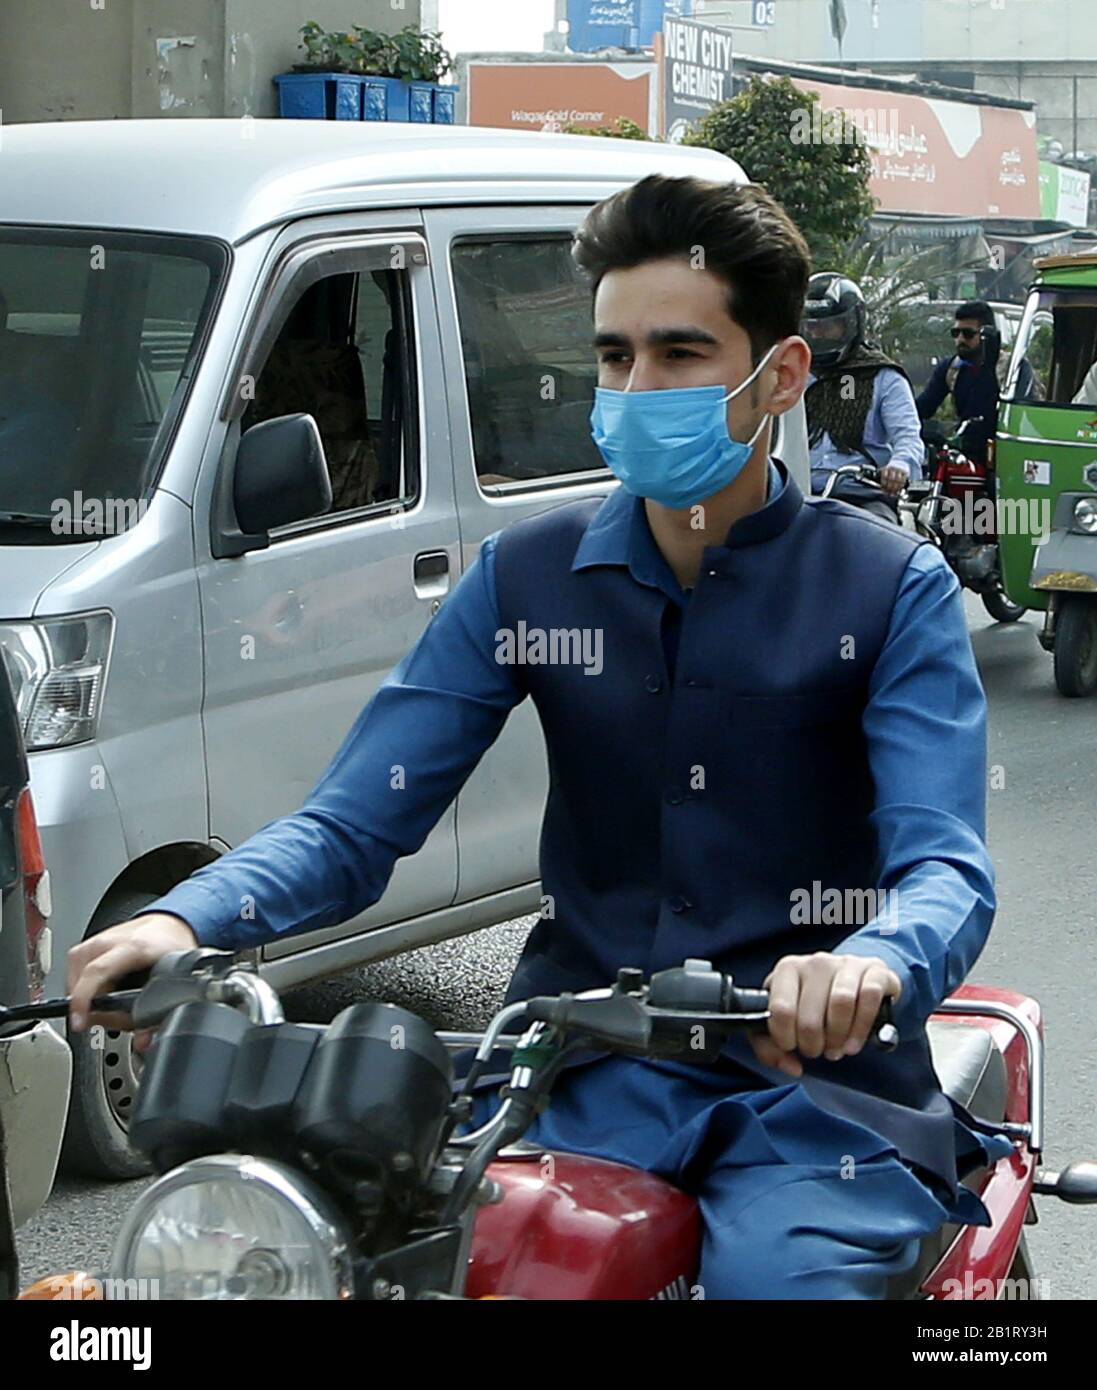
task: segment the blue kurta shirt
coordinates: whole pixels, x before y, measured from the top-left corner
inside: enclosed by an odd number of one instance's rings
[[[344,922],[380,900],[397,858],[416,851],[500,731],[511,708],[524,696],[512,664],[497,659],[501,612],[495,583],[497,533],[489,538],[429,627],[365,707],[321,780],[298,812],[271,823],[146,909],[174,913],[189,923],[202,944],[236,950]],[[985,846],[985,701],[972,655],[958,582],[936,548],[921,545],[910,552],[890,613],[886,639],[873,667],[861,722],[875,791],[875,814],[881,846],[879,880],[902,891],[899,922],[869,923],[838,942],[836,953],[881,957],[903,982],[895,1021],[924,1020],[965,978],[982,948],[994,912],[993,873]],[[664,641],[673,659],[676,625],[689,601],[651,535],[642,500],[618,489],[607,499],[582,543],[582,562],[626,566],[634,581],[667,597]],[[779,501],[785,484],[772,465],[767,509]],[[390,780],[394,761],[414,772],[396,794]],[[961,1125],[957,1147],[979,1146]],[[253,916],[241,917],[242,901],[250,900]]]
[[[380,900],[397,858],[417,850],[495,738],[519,697],[513,665],[496,661],[499,621],[494,572],[495,533],[489,538],[429,627],[365,707],[321,780],[300,810],[269,824],[213,864],[201,869],[145,910],[174,913],[190,924],[202,944],[236,951],[344,922]],[[901,884],[904,910],[898,929],[885,935],[872,923],[840,944],[840,952],[883,957],[904,983],[902,1005],[923,1018],[967,976],[982,947],[994,913],[993,872],[985,847],[985,701],[968,639],[959,584],[937,549],[925,545],[913,551],[894,604],[887,641],[875,666],[863,719],[881,819],[902,818],[902,832],[885,837],[880,879]],[[618,489],[600,518],[599,554],[626,559],[636,580],[659,589],[680,608],[687,600],[647,527],[643,501]],[[417,771],[397,796],[389,784],[394,761]],[[240,917],[244,899],[252,902],[254,917]],[[916,852],[919,845],[934,845],[932,859]],[[953,717],[941,720],[942,692]]]

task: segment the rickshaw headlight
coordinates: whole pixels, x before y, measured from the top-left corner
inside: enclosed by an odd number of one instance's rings
[[[1089,534],[1097,534],[1097,498],[1082,498],[1076,503],[1074,511],[1074,523],[1077,528]]]

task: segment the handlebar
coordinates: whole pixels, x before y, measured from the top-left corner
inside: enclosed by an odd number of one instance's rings
[[[861,463],[843,465],[831,471],[824,485],[821,496],[825,498],[830,497],[839,480],[844,477],[855,478],[872,486],[883,487],[880,483],[880,469],[866,461]]]
[[[492,1020],[476,1056],[485,1062],[499,1041],[505,1024],[523,1014],[527,1022],[550,1025],[562,1035],[585,1039],[614,1051],[654,1057],[681,1057],[700,1063],[714,1061],[731,1033],[765,1031],[770,1019],[768,990],[736,987],[732,978],[703,960],[687,959],[684,965],[656,973],[646,985],[640,969],[622,968],[613,987],[540,997],[506,1007]],[[188,1002],[216,1002],[242,1008],[255,1024],[280,1023],[284,1018],[277,992],[252,968],[239,963],[231,953],[200,948],[166,955],[154,967],[144,988],[97,996],[91,1005],[94,1012],[131,1011],[135,1028],[154,1028],[176,1008]],[[0,1025],[66,1016],[70,1000],[62,998],[0,1008]],[[890,1052],[898,1046],[899,1034],[893,1022],[890,999],[884,1000],[871,1033],[875,1046]]]
[[[736,988],[731,976],[715,970],[708,961],[690,960],[684,966],[657,973],[646,987],[638,970],[621,970],[614,988],[531,999],[524,1007],[527,1021],[547,1023],[562,1033],[579,1035],[615,1051],[649,1056],[682,1057],[699,1062],[715,1061],[727,1037],[736,1032],[760,1032],[766,1030],[770,1018],[768,990]],[[898,1046],[899,1035],[893,1021],[890,999],[885,999],[872,1029],[874,1045],[891,1052]]]

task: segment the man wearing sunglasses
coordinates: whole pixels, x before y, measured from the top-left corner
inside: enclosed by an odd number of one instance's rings
[[[954,352],[940,359],[929,382],[916,401],[921,420],[932,419],[948,395],[953,397],[957,419],[979,421],[965,433],[966,452],[974,462],[986,463],[988,443],[995,429],[999,398],[999,383],[996,370],[1001,346],[993,310],[985,301],[969,301],[957,307],[952,332]]]

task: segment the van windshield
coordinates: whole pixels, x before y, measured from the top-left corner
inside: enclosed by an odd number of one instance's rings
[[[92,231],[71,232],[0,227],[0,544],[79,541],[124,530],[138,518],[152,488],[191,379],[228,258],[227,248],[195,239]]]

